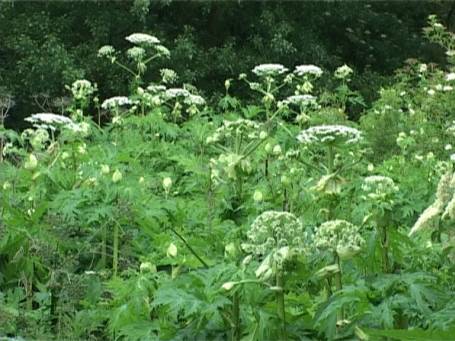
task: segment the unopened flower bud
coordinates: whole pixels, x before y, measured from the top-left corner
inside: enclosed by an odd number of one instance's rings
[[[229,79],[225,80],[225,83],[224,83],[226,91],[228,91],[230,87],[231,84]]]
[[[282,152],[281,146],[279,145],[275,145],[273,149],[273,154],[276,155],[280,155]]]
[[[112,176],[112,180],[115,184],[116,183],[122,180],[123,177],[121,172],[117,169],[113,174]]]
[[[253,259],[252,255],[249,255],[247,256],[243,259],[242,264],[243,266],[247,266],[251,261]]]
[[[167,249],[166,253],[168,257],[176,257],[178,253],[178,251],[177,247],[174,243],[170,243]]]
[[[281,178],[281,183],[286,186],[287,185],[291,184],[290,183],[290,180],[288,176],[284,175],[282,175]]]
[[[167,194],[169,192],[171,188],[173,183],[171,178],[169,177],[167,177],[163,179],[162,184],[163,187]]]
[[[107,165],[103,164],[102,166],[101,164],[101,173],[104,174],[108,174],[110,171],[110,167]]]
[[[27,169],[31,170],[36,168],[38,164],[38,161],[35,155],[30,153],[27,159],[24,164],[24,168]]]
[[[261,191],[257,190],[256,189],[253,195],[253,200],[256,202],[262,202],[263,200],[263,193]]]
[[[224,290],[229,291],[238,283],[235,282],[227,282],[223,284],[222,287]]]
[[[140,272],[143,273],[153,273],[157,272],[156,266],[154,265],[150,262],[145,262],[140,264]]]

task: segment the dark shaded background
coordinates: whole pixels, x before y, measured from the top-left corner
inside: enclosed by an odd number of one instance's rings
[[[344,63],[354,67],[356,74],[353,84],[369,102],[373,99],[378,88],[389,81],[393,71],[401,66],[407,58],[417,58],[423,61],[444,62],[444,55],[440,49],[428,43],[422,35],[428,14],[437,14],[445,25],[453,26],[455,1],[385,1],[381,2],[353,1],[301,1],[297,2],[247,1],[216,1],[210,2],[137,0],[116,2],[107,1],[37,2],[10,1],[0,3],[0,92],[14,95],[16,103],[7,122],[10,126],[20,126],[24,116],[49,108],[54,99],[68,94],[64,86],[80,78],[85,78],[98,84],[101,98],[128,92],[128,81],[125,74],[95,56],[100,46],[110,44],[120,48],[129,46],[124,37],[135,32],[147,32],[156,36],[172,51],[171,59],[153,64],[146,79],[157,79],[159,67],[168,67],[177,70],[182,82],[192,83],[202,90],[205,96],[214,100],[224,91],[223,85],[225,78],[235,78],[260,63],[278,62],[290,67],[304,63],[312,63],[331,70]]]

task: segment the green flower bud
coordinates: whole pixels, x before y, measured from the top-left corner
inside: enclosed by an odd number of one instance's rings
[[[291,182],[288,176],[284,175],[282,175],[281,178],[281,183],[286,186],[290,184]]]
[[[263,201],[263,193],[261,191],[257,190],[256,189],[253,195],[253,200],[258,203]]]
[[[30,170],[32,170],[36,168],[38,164],[38,161],[35,155],[30,153],[24,164],[24,168]]]
[[[123,177],[121,172],[117,169],[113,174],[112,176],[112,180],[115,184],[116,183],[122,180]]]
[[[103,164],[102,166],[101,164],[101,173],[104,174],[108,174],[110,171],[110,167],[107,165]]]
[[[273,150],[273,154],[277,156],[280,155],[281,155],[282,151],[281,146],[277,144],[277,145],[274,146]]]
[[[224,290],[229,291],[238,283],[236,282],[227,282],[223,284],[222,287]]]
[[[226,91],[228,91],[230,87],[231,84],[229,79],[225,80],[225,83],[224,83]]]
[[[178,251],[177,247],[174,243],[170,243],[167,249],[166,253],[168,257],[176,257],[178,253]]]
[[[162,184],[163,187],[166,193],[170,193],[169,192],[171,188],[173,183],[171,178],[169,177],[167,177],[163,179]]]
[[[155,265],[150,262],[145,262],[140,264],[140,272],[143,273],[156,273],[157,271],[157,269]]]

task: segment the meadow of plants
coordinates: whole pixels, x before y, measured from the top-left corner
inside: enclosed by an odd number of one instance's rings
[[[22,131],[6,129],[4,124],[13,100],[6,95],[1,98],[0,139],[0,340],[408,340],[455,340],[455,36],[444,27],[436,16],[430,16],[423,35],[446,50],[447,66],[407,60],[371,105],[367,105],[359,92],[350,86],[355,69],[345,64],[331,71],[312,64],[295,65],[261,64],[224,83],[224,96],[215,102],[204,98],[195,85],[182,84],[173,68],[161,69],[158,79],[146,79],[145,73],[156,60],[164,61],[171,53],[157,36],[138,32],[127,36],[128,50],[109,45],[100,47],[97,56],[112,68],[119,68],[129,76],[131,92],[100,99],[96,83],[81,78],[66,87],[72,99],[53,112],[31,113],[25,120],[30,127]],[[249,100],[235,96],[237,89],[248,89]],[[352,115],[351,108],[361,108],[361,115]]]

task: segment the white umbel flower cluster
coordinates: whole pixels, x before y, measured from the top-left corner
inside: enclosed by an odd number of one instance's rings
[[[139,45],[151,45],[158,44],[160,43],[159,39],[154,36],[148,34],[142,33],[134,33],[124,38],[128,41],[134,44]]]
[[[200,106],[205,105],[206,102],[205,102],[204,98],[198,95],[195,95],[191,94],[185,98],[184,103],[188,104],[189,105],[193,105]]]
[[[63,129],[67,129],[75,133],[79,133],[86,137],[90,132],[90,126],[87,122],[75,123],[74,121],[67,117],[51,113],[38,113],[30,116],[24,119],[24,120],[33,124],[38,130],[43,129],[49,129],[54,131],[58,128]]]
[[[113,46],[109,45],[104,45],[106,46],[102,46],[98,51],[98,57],[110,57],[115,53],[115,49]]]
[[[216,129],[215,133],[208,137],[206,141],[209,144],[218,142],[225,139],[242,135],[244,139],[255,139],[259,138],[260,132],[259,132],[261,125],[256,122],[246,119],[239,118],[238,120],[232,121],[224,120],[222,126]]]
[[[257,217],[252,224],[250,229],[247,233],[248,242],[243,244],[242,247],[246,252],[258,255],[266,255],[275,250],[286,247],[295,252],[304,249],[305,233],[303,225],[297,217],[293,214],[288,212],[270,211],[266,211]]]
[[[390,177],[378,175],[372,175],[374,176],[369,176],[364,179],[362,186],[362,190],[367,193],[368,198],[375,200],[385,200],[389,197],[400,190],[398,187]]]
[[[168,98],[169,99],[181,97],[186,97],[190,96],[190,92],[188,90],[181,88],[171,88],[166,90],[165,89],[164,97]]]
[[[365,241],[364,240],[360,233],[359,227],[347,221],[338,219],[334,220],[328,221],[320,225],[314,236],[314,244],[319,249],[337,253],[338,256],[343,259],[351,256],[360,251],[361,248]]]
[[[210,162],[212,170],[211,176],[214,183],[218,183],[226,179],[225,178],[233,179],[237,179],[239,172],[248,174],[252,172],[252,167],[250,161],[242,155],[235,153],[228,153],[222,154],[216,160],[211,158]]]
[[[254,67],[252,71],[254,73],[259,77],[274,76],[280,75],[287,72],[288,70],[287,68],[280,64],[262,64]]]
[[[89,81],[84,79],[80,80],[77,80],[73,83],[71,87],[71,91],[75,99],[79,100],[82,99],[86,98],[91,95],[96,91],[96,87],[92,85],[93,84]]]
[[[316,97],[311,95],[305,94],[303,95],[295,95],[287,97],[284,101],[285,105],[286,104],[305,105],[316,104]]]
[[[38,114],[34,114],[29,117],[28,117],[23,120],[33,123],[41,124],[40,123],[52,125],[70,125],[75,123],[69,118],[64,116],[63,116],[51,113],[36,113]]]
[[[412,235],[431,225],[436,221],[442,217],[443,218],[449,217],[451,219],[455,219],[455,173],[448,171],[443,175],[439,181],[436,193],[436,198],[432,205],[425,209],[416,222],[409,233],[409,235]]]
[[[345,64],[342,66],[337,68],[334,74],[335,77],[339,79],[345,79],[349,77],[353,72],[353,71],[350,67]]]
[[[134,60],[139,60],[145,57],[146,53],[146,51],[141,47],[136,46],[131,48],[126,51],[128,57]]]
[[[451,72],[453,73],[448,73],[445,78],[446,81],[451,81],[455,80],[455,73]]]
[[[300,132],[297,138],[301,143],[306,144],[316,144],[320,143],[329,144],[336,144],[340,143],[349,144],[353,144],[358,143],[361,139],[361,132],[354,128],[346,126],[340,125],[321,125],[319,126],[314,126]]]
[[[162,85],[151,84],[147,87],[147,91],[148,91],[154,94],[159,93],[160,93],[166,90],[166,86]]]
[[[313,75],[317,77],[320,77],[323,73],[322,69],[317,66],[313,65],[309,64],[311,65],[300,65],[295,67],[294,73],[299,76],[304,76],[308,74]]]
[[[111,109],[132,104],[128,97],[122,96],[117,96],[104,100],[101,106],[104,109]]]

